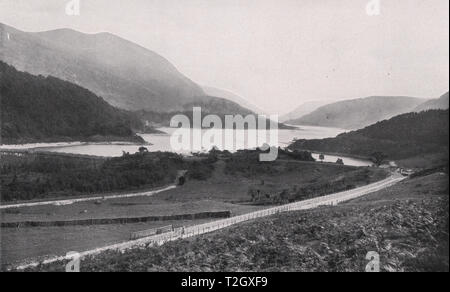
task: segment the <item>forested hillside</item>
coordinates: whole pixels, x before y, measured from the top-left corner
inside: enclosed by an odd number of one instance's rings
[[[289,146],[292,149],[300,149],[356,155],[369,156],[376,152],[382,152],[390,159],[401,159],[431,153],[445,153],[448,155],[449,123],[449,110],[432,110],[418,113],[410,113],[401,115],[375,124],[360,130],[342,134],[334,138],[315,140],[298,140]]]
[[[142,129],[142,122],[131,113],[114,108],[101,98],[86,89],[65,81],[52,77],[35,76],[27,73],[17,71],[15,68],[0,61],[1,128],[2,144],[37,142],[71,141],[78,140],[89,141],[120,140],[144,142],[141,138],[135,135],[134,130]]]

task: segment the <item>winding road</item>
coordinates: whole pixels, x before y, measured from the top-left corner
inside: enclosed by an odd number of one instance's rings
[[[4,205],[0,205],[0,209],[7,209],[25,207],[29,207],[47,205],[68,205],[76,203],[90,201],[107,200],[125,198],[137,197],[150,196],[176,188],[176,185],[171,185],[164,188],[151,191],[135,193],[127,194],[109,195],[89,197],[86,197],[74,199],[58,200],[46,201],[42,201],[26,203],[10,204]]]
[[[171,232],[130,241],[120,243],[82,252],[75,255],[81,258],[94,255],[111,250],[123,251],[129,249],[151,245],[161,245],[167,242],[199,235],[222,229],[239,223],[284,212],[303,210],[316,208],[320,206],[333,206],[389,187],[405,179],[406,178],[398,173],[392,173],[391,176],[383,180],[361,187],[346,191],[320,197],[270,208],[225,219],[222,219],[206,223],[177,229]],[[75,256],[71,253],[70,255],[53,257],[40,261],[30,261],[26,263],[12,268],[19,270],[37,266],[40,264],[47,264],[71,259]],[[156,191],[161,192],[175,187],[172,186],[165,189]],[[41,202],[41,204],[45,203],[50,204],[54,202]],[[139,194],[131,194],[136,197]]]

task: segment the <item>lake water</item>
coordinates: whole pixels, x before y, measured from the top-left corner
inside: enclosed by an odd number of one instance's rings
[[[272,146],[286,147],[296,139],[320,139],[334,137],[346,131],[342,129],[323,127],[299,126],[297,129],[287,130],[268,131],[263,134],[254,130],[233,130],[234,138],[234,145],[216,145],[221,150],[225,149],[232,152],[238,149],[253,148],[260,146],[265,142]],[[44,143],[17,145],[1,145],[0,149],[32,149],[36,150],[88,155],[111,157],[116,157],[121,156],[123,152],[136,153],[141,145],[126,143],[89,143],[74,142],[70,143]],[[185,149],[174,149],[171,144],[171,136],[180,137],[180,130],[172,128],[161,128],[160,130],[168,134],[141,134],[144,140],[152,145],[144,145],[151,152],[161,151],[176,152],[182,154],[190,154],[193,148]],[[352,158],[329,155],[325,155],[324,162],[334,162],[341,157],[346,165],[361,166],[366,166],[371,165],[371,162]],[[226,140],[223,135],[224,131],[218,130],[201,130],[200,134],[203,138],[207,132],[217,135],[222,135],[222,141]],[[197,148],[194,152],[209,150],[211,145],[203,141],[208,146]],[[252,136],[265,137],[265,140],[257,142],[248,138]],[[185,129],[183,134],[192,133],[192,129]],[[275,137],[278,136],[278,141],[271,141],[270,136]],[[319,154],[314,153],[313,157],[318,160]],[[178,133],[178,136],[173,134]]]

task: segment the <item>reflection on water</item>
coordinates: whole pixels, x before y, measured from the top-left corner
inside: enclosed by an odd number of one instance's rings
[[[85,143],[76,142],[72,143],[47,143],[19,145],[1,145],[0,149],[36,149],[46,151],[111,157],[121,156],[124,152],[135,153],[141,145],[121,143]],[[291,130],[277,130],[278,139],[278,143],[268,143],[274,146],[287,147],[294,139],[320,139],[334,137],[346,131],[344,130],[335,128],[302,126],[297,129]],[[145,141],[152,144],[144,146],[151,152],[164,151],[173,152],[170,142],[170,136],[178,129],[170,128],[161,128],[160,130],[168,134],[141,134]],[[249,131],[255,132],[255,130],[234,130],[235,138],[235,147],[227,148],[225,144],[218,148],[233,151],[236,149],[253,148],[261,145],[254,145],[248,141]],[[367,161],[349,158],[343,158],[345,165],[363,166],[372,165]],[[324,162],[335,162],[340,157],[329,155],[325,155]],[[185,150],[175,151],[182,154],[188,154],[192,151]],[[268,133],[265,142],[269,142],[269,135],[274,133]],[[318,160],[319,154],[312,154]],[[202,130],[202,136],[205,132],[211,130]],[[203,150],[209,150],[204,148]]]
[[[324,155],[324,159],[323,162],[332,163],[336,163],[336,162],[339,158],[343,160],[344,165],[357,166],[372,166],[373,164],[371,161],[346,157],[341,156],[329,155]],[[318,161],[320,161],[319,156],[321,155],[317,153],[313,153],[312,156]]]

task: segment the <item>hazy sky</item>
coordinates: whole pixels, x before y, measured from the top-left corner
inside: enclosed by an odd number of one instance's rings
[[[307,100],[324,99],[344,99],[377,95],[404,95],[436,98],[449,89],[449,0],[380,0],[381,15],[369,16],[366,12],[366,5],[369,0],[128,0],[81,0],[80,16],[69,16],[64,13],[67,0],[0,0],[0,21],[25,31],[40,31],[66,27],[89,33],[108,31],[135,42],[157,52],[172,62],[179,70],[197,83],[229,90],[244,97],[249,101],[269,112],[285,113]]]

